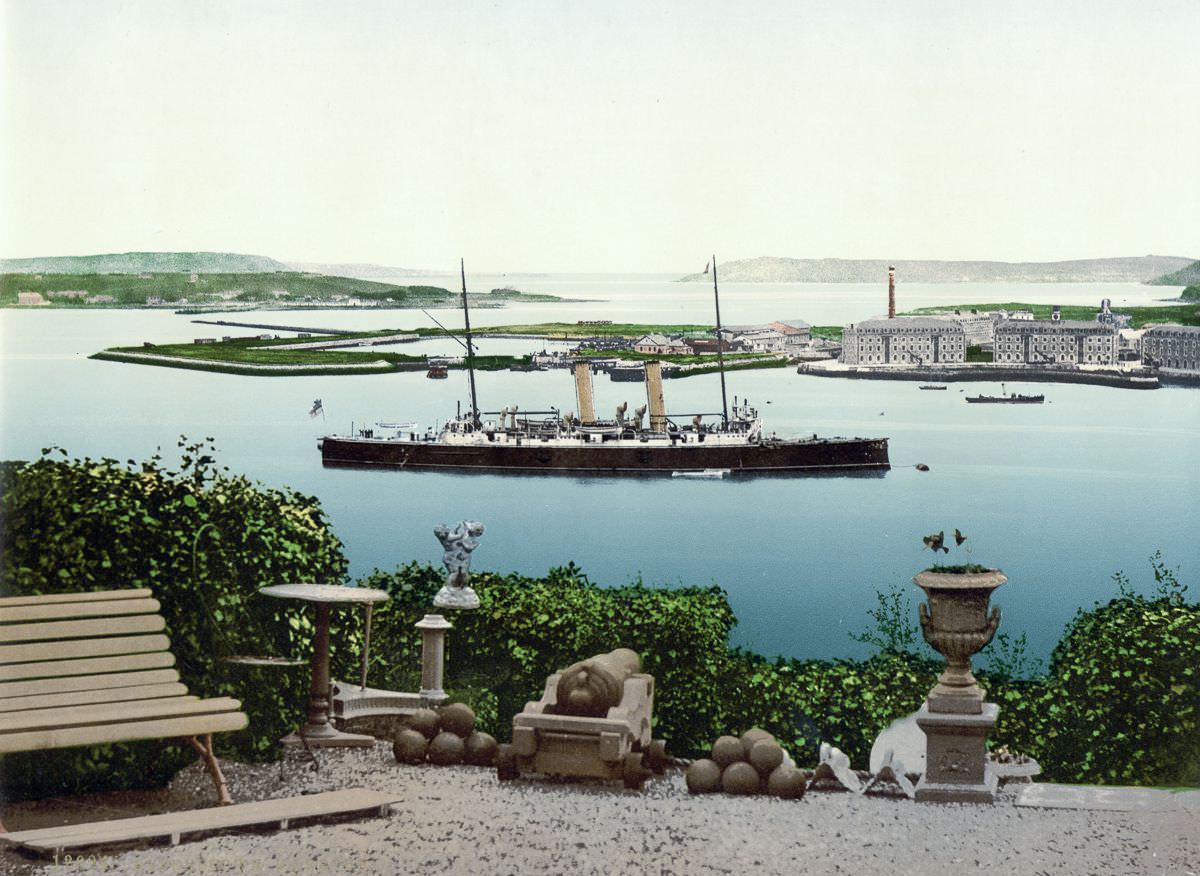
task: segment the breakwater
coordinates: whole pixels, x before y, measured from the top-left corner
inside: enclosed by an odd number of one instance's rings
[[[359,333],[351,330],[288,326],[220,320],[214,320],[194,319],[192,323],[245,328],[252,328],[281,331],[333,335],[349,335]]]
[[[875,380],[889,380],[935,382],[969,382],[996,381],[1085,384],[1132,389],[1157,389],[1161,385],[1157,376],[1147,376],[1110,372],[984,366],[949,368],[906,368],[859,366],[838,368],[820,367],[810,364],[800,364],[796,373],[821,377]]]

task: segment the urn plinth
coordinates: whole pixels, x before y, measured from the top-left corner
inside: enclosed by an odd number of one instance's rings
[[[915,575],[914,583],[925,591],[929,603],[919,605],[919,617],[924,639],[947,659],[947,665],[928,697],[928,710],[933,713],[978,715],[982,713],[984,694],[971,671],[971,657],[992,641],[1000,621],[1000,610],[995,606],[987,613],[992,592],[1008,580],[1000,570],[961,573],[927,570]]]

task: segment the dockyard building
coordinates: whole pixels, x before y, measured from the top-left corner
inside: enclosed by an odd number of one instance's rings
[[[1187,371],[1200,374],[1200,326],[1157,325],[1148,328],[1142,336],[1142,362],[1165,369]]]
[[[770,323],[768,328],[778,332],[784,336],[786,346],[791,347],[803,346],[811,342],[811,325],[805,321],[797,319],[781,320]]]
[[[993,362],[1001,364],[1054,365],[1114,365],[1118,359],[1119,341],[1117,328],[1112,325],[1076,320],[1010,320],[997,323],[995,330],[994,353]]]
[[[853,365],[904,365],[959,364],[964,362],[966,342],[963,327],[953,320],[930,317],[898,317],[890,319],[872,319],[844,326],[840,362]]]
[[[637,339],[633,345],[633,350],[638,353],[649,354],[669,354],[686,355],[690,353],[692,349],[680,338],[671,338],[658,334],[647,334]]]

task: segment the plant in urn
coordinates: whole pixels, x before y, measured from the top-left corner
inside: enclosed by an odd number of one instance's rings
[[[1008,580],[1001,571],[974,564],[945,566],[936,564],[916,575],[913,582],[925,591],[928,604],[919,604],[919,619],[924,639],[948,661],[918,715],[917,722],[927,737],[927,771],[917,789],[917,799],[938,802],[992,802],[997,778],[986,769],[986,737],[998,714],[997,705],[984,702],[984,694],[971,671],[971,658],[992,640],[1001,620],[998,606],[988,611],[991,592]],[[943,531],[924,537],[925,547],[948,554]],[[958,529],[953,530],[956,547],[967,541]]]

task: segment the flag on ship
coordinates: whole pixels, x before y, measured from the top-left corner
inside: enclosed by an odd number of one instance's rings
[[[704,274],[708,274],[710,271],[711,265],[712,263],[710,259],[706,264],[705,268],[703,272]]]
[[[310,417],[314,417],[320,414],[324,415],[322,400],[318,398],[314,400],[310,413]]]

